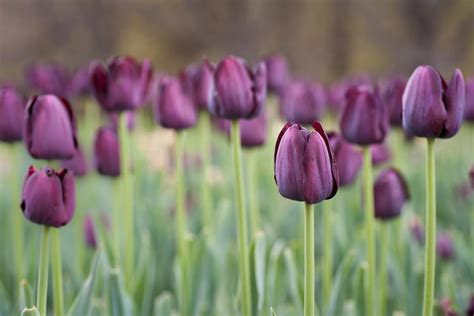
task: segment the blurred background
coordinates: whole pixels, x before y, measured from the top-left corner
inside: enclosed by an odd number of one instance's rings
[[[0,80],[19,82],[23,80],[23,69],[34,61],[66,63],[72,67],[79,67],[94,59],[104,60],[113,55],[128,54],[141,58],[150,57],[159,71],[175,72],[185,65],[207,57],[215,61],[228,54],[236,54],[254,62],[264,55],[280,51],[287,56],[293,71],[305,77],[329,81],[347,74],[370,73],[374,75],[397,72],[409,74],[417,64],[431,64],[440,68],[443,73],[450,75],[454,67],[460,67],[467,77],[474,74],[474,1],[470,0],[116,0],[83,0],[79,1],[53,0],[0,0]]]

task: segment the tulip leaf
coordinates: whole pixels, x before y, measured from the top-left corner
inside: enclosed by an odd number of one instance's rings
[[[252,256],[253,254],[253,262],[251,262],[253,265],[255,286],[257,294],[258,299],[257,304],[257,310],[260,312],[263,308],[265,297],[265,272],[266,267],[265,263],[266,257],[266,238],[264,232],[257,232],[254,239]]]
[[[284,256],[287,273],[288,278],[290,295],[298,311],[298,315],[303,313],[303,307],[299,284],[298,279],[298,272],[296,266],[294,257],[293,252],[288,246],[283,252]]]
[[[112,263],[116,262],[114,252],[111,244],[109,239],[105,236],[107,236],[107,232],[105,230],[105,226],[103,222],[100,217],[100,216],[97,215],[94,219],[96,231],[97,231],[99,244],[102,243],[104,247],[107,259],[108,262]]]
[[[109,273],[109,302],[110,314],[114,316],[129,315],[134,315],[133,309],[133,305],[131,300],[126,293],[124,287],[121,272],[119,268],[112,268]]]
[[[355,255],[355,251],[349,250],[344,257],[336,272],[333,284],[333,289],[331,293],[330,298],[328,309],[326,315],[330,316],[335,315],[339,296],[342,289],[343,284],[349,275]]]
[[[271,306],[270,309],[271,316],[277,316],[276,312],[275,311]]]
[[[38,309],[34,306],[30,308],[24,308],[21,313],[21,316],[40,316]]]
[[[285,244],[281,240],[277,240],[274,244],[270,252],[269,264],[267,278],[267,302],[272,305],[275,300],[275,292],[277,289],[277,275],[281,254],[285,248]]]
[[[172,296],[169,292],[165,292],[161,294],[155,299],[154,306],[154,315],[157,316],[171,316],[173,313],[173,300]]]
[[[32,289],[27,280],[24,279],[20,281],[19,300],[19,302],[20,310],[24,310],[25,308],[29,308],[35,305],[35,298],[34,298]]]

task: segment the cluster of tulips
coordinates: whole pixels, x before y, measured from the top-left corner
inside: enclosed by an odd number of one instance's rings
[[[436,68],[419,65],[407,81],[400,77],[391,77],[377,85],[365,77],[345,79],[328,86],[311,81],[292,78],[284,56],[274,55],[264,59],[252,68],[240,57],[228,56],[215,65],[208,60],[188,66],[177,77],[154,72],[149,59],[140,63],[130,57],[114,57],[105,64],[96,61],[72,74],[57,65],[34,65],[25,72],[29,85],[41,93],[25,102],[21,93],[11,85],[2,85],[0,92],[0,140],[8,143],[23,142],[31,158],[44,161],[42,168],[28,167],[21,195],[21,211],[26,219],[43,227],[39,250],[36,299],[24,300],[23,314],[47,315],[53,312],[47,308],[49,269],[51,259],[54,315],[65,315],[60,228],[73,220],[76,206],[76,178],[88,175],[87,156],[77,137],[76,108],[68,103],[92,96],[96,102],[89,102],[92,116],[100,114],[93,108],[97,102],[109,122],[97,130],[93,147],[95,168],[99,174],[113,178],[118,185],[116,210],[106,216],[85,216],[84,221],[85,242],[100,253],[104,249],[107,263],[116,271],[120,291],[132,294],[135,289],[138,249],[136,202],[134,188],[133,131],[137,112],[150,113],[146,106],[151,104],[156,123],[174,132],[175,237],[176,265],[175,289],[180,315],[196,315],[191,288],[193,280],[190,258],[194,250],[188,239],[189,229],[186,195],[185,138],[189,130],[199,123],[202,176],[199,195],[201,200],[201,231],[211,235],[215,217],[208,174],[212,163],[212,125],[228,138],[233,165],[234,194],[238,274],[237,301],[241,315],[261,314],[261,309],[255,310],[255,270],[248,238],[266,230],[260,215],[257,179],[245,177],[241,148],[258,148],[266,143],[269,123],[275,123],[277,114],[285,123],[276,139],[274,154],[274,179],[281,197],[304,203],[304,296],[302,312],[305,316],[330,315],[331,290],[335,285],[333,266],[333,216],[338,204],[330,202],[340,188],[354,184],[362,170],[361,194],[364,219],[366,277],[363,290],[365,315],[384,315],[388,313],[386,301],[389,280],[387,246],[390,220],[398,217],[410,196],[407,182],[398,168],[386,167],[374,180],[373,167],[390,161],[391,152],[384,142],[391,128],[400,130],[406,139],[426,138],[426,219],[424,227],[417,218],[409,224],[414,238],[425,245],[422,315],[430,316],[437,305],[445,315],[457,315],[449,299],[434,302],[436,251],[443,259],[455,256],[450,235],[436,233],[435,139],[455,137],[464,121],[474,121],[474,78],[465,83],[461,70],[456,70],[448,84]],[[14,208],[11,226],[16,245],[14,256],[18,282],[26,277],[24,235],[20,211]],[[88,278],[69,310],[68,315],[85,315],[91,312],[93,278]],[[322,203],[321,219],[322,223],[322,263],[315,262],[315,208],[316,203]],[[338,115],[339,131],[327,131],[320,121],[327,110]],[[315,267],[321,263],[321,291],[315,292]],[[110,314],[127,315],[135,313],[128,307],[120,306],[110,310]],[[474,315],[474,295],[466,305],[466,315]],[[255,174],[255,160],[245,160],[250,175]],[[466,176],[474,189],[474,166]],[[315,305],[318,295],[323,303],[319,310]],[[278,100],[279,109],[269,108]],[[375,219],[382,223],[377,231]]]

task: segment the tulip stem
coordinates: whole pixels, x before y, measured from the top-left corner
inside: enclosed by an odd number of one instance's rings
[[[425,255],[425,268],[424,285],[423,308],[423,316],[432,316],[433,307],[434,289],[435,275],[436,225],[436,202],[435,179],[435,164],[434,143],[434,139],[427,139],[427,158],[426,181],[426,188],[427,192],[426,199],[426,227],[425,238],[426,242]]]
[[[37,295],[37,302],[36,302],[40,315],[46,315],[47,307],[48,278],[49,252],[49,226],[43,226],[43,230],[40,248],[40,258],[38,274]]]
[[[235,186],[237,222],[237,227],[239,255],[239,260],[241,292],[242,296],[241,300],[242,306],[242,314],[245,316],[251,315],[251,298],[250,275],[249,257],[247,241],[247,221],[245,209],[245,197],[242,166],[241,148],[240,129],[240,125],[238,120],[232,120],[231,125],[231,139],[234,164],[234,176]]]
[[[54,314],[56,316],[62,316],[64,311],[63,294],[62,268],[61,255],[60,233],[58,229],[53,228],[51,232],[51,254],[52,260],[51,264],[53,276],[53,280]]]
[[[364,207],[365,205],[365,225],[367,249],[367,262],[368,266],[367,273],[367,282],[365,291],[366,315],[371,316],[375,315],[374,311],[375,271],[375,249],[374,226],[374,206],[373,183],[372,156],[371,155],[370,146],[366,146],[363,148],[364,156],[364,188],[363,188],[365,200]]]
[[[333,232],[332,227],[333,223],[331,203],[330,200],[322,202],[323,229],[324,233],[323,242],[324,242],[323,247],[323,273],[322,277],[323,291],[323,305],[326,311],[329,305],[332,283],[332,276],[333,254],[332,244],[333,236]]]
[[[257,172],[258,174],[257,161],[257,152],[248,152],[248,182],[249,201],[250,213],[250,218],[253,237],[260,228],[261,223],[260,218],[260,209],[258,191],[258,179]]]
[[[176,149],[175,156],[176,161],[175,165],[176,189],[176,212],[175,216],[177,251],[177,256],[180,269],[181,311],[183,315],[188,315],[190,311],[188,310],[189,306],[189,291],[190,287],[189,280],[189,268],[187,260],[189,254],[185,237],[187,228],[186,220],[185,199],[185,186],[183,169],[184,141],[185,134],[182,130],[177,133],[176,144]]]
[[[380,261],[379,280],[380,284],[379,289],[379,311],[378,315],[386,315],[387,288],[387,276],[388,254],[387,250],[389,246],[388,237],[388,231],[389,227],[382,222],[379,228],[379,233]]]
[[[211,162],[210,151],[210,131],[211,126],[210,119],[210,114],[204,111],[201,111],[200,116],[200,126],[201,138],[200,136],[201,144],[200,148],[202,155],[202,170],[201,201],[201,222],[202,230],[208,229],[212,229],[212,204],[211,187],[208,180],[208,175],[210,167]]]
[[[122,182],[123,202],[123,211],[124,237],[125,247],[124,264],[125,278],[127,287],[132,285],[132,277],[134,266],[134,259],[135,255],[134,246],[135,239],[134,228],[133,192],[132,186],[130,169],[131,165],[130,156],[130,137],[127,124],[127,115],[125,111],[119,114],[119,128],[120,150],[120,166]]]
[[[304,236],[305,234],[304,243],[304,258],[305,262],[304,267],[304,316],[314,316],[315,306],[315,265],[314,238],[314,209],[311,204],[305,203],[304,226]]]

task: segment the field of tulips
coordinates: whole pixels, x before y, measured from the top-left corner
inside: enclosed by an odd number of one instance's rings
[[[394,315],[474,315],[474,79],[465,78],[458,68],[449,79],[430,66],[420,66],[410,74],[377,78],[349,77],[325,84],[299,79],[293,76],[283,55],[270,55],[254,66],[233,55],[218,61],[198,61],[174,76],[156,72],[149,60],[139,61],[130,57],[115,57],[106,62],[95,61],[76,71],[52,64],[35,64],[26,70],[27,92],[6,83],[0,87],[0,241],[0,315],[240,315],[371,316]]]

